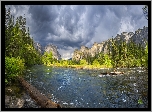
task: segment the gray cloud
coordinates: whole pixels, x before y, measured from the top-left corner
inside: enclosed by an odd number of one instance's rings
[[[37,6],[38,5],[28,5],[30,6],[18,5],[20,6],[14,5],[16,6],[6,6],[7,8],[10,7],[11,9],[12,14],[16,17],[25,14],[27,20],[27,24],[30,28],[30,33],[36,42],[38,42],[44,46],[49,43],[53,43],[54,44],[58,47],[59,51],[63,58],[68,58],[72,56],[72,53],[76,48],[80,48],[81,45],[84,45],[88,47],[91,47],[94,42],[98,42],[99,43],[112,37],[112,36],[115,37],[117,33],[126,32],[133,32],[139,28],[143,28],[143,26],[148,26],[148,22],[145,18],[143,14],[142,9],[143,5],[127,5],[123,6],[119,5],[96,5],[98,6],[92,5],[56,5],[58,6],[52,5],[44,5],[46,6],[41,5]]]

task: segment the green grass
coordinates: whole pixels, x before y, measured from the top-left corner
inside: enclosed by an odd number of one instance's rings
[[[54,64],[48,64],[47,66],[60,67],[72,68],[81,69],[95,69],[108,68],[114,68],[112,66],[108,66],[108,67],[104,65],[97,65],[99,66],[93,65],[68,65]]]

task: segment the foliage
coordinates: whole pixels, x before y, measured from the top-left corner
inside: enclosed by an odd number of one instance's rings
[[[100,64],[97,59],[95,59],[92,64],[93,65],[96,67],[100,66]]]
[[[73,65],[79,65],[80,63],[80,61],[72,60],[71,60]],[[86,60],[87,60],[87,59],[86,58]]]
[[[45,65],[51,65],[53,62],[53,57],[52,52],[49,53],[47,52],[46,51],[42,57],[42,63]]]
[[[87,65],[88,64],[86,60],[85,59],[81,59],[80,61],[80,65]]]
[[[68,60],[63,60],[63,65],[66,66],[68,65]]]
[[[104,57],[104,64],[107,68],[108,67],[112,66],[111,61],[111,60],[107,54],[105,54]]]
[[[5,8],[5,56],[12,57],[16,57],[20,56],[20,58],[25,60],[25,65],[30,65],[37,64],[41,63],[41,55],[34,47],[34,42],[32,38],[30,36],[29,32],[29,28],[26,29],[26,18],[21,16],[17,17],[16,22],[14,22],[14,17],[11,15],[10,10],[11,9],[6,10]]]
[[[14,75],[15,76],[19,75],[17,71],[14,70],[14,69],[19,70],[21,69],[21,73],[22,71],[22,64],[21,60],[23,61],[24,59],[24,65],[27,66],[37,64],[41,64],[42,62],[41,58],[41,54],[34,48],[34,42],[32,38],[30,36],[29,32],[29,28],[26,28],[26,18],[21,16],[17,17],[16,21],[15,19],[14,21],[14,16],[11,15],[10,10],[11,9],[5,9],[5,58],[6,63],[7,76],[5,79],[6,83],[7,82],[12,79]],[[15,67],[17,66],[17,62],[19,64],[17,69]],[[13,62],[15,62],[14,66],[13,67]],[[11,68],[12,67],[14,68]],[[17,72],[17,75],[16,73]]]
[[[144,51],[145,55],[143,55],[144,65],[147,69],[148,67],[148,42],[146,43],[145,52]]]
[[[114,67],[136,67],[143,66],[147,68],[148,66],[148,43],[146,43],[146,47],[145,48],[139,43],[140,44],[135,44],[132,40],[128,43],[124,42],[126,41],[121,41],[121,40],[118,42],[114,40],[112,40],[111,43],[111,45],[109,45],[111,51],[110,51],[106,54],[102,52],[101,52],[97,54],[93,57],[87,55],[85,59],[82,59],[78,61],[74,60],[63,60],[63,59],[59,61],[53,63],[53,65],[60,66],[68,67],[85,68],[100,68],[105,67],[109,68]],[[75,65],[77,66],[74,66]]]
[[[24,69],[25,69],[24,62],[24,60],[22,59],[20,59],[20,57],[15,58],[13,57],[9,58],[11,57],[5,57],[5,80],[6,84],[10,83],[11,80],[22,74]]]
[[[143,102],[140,98],[138,101],[138,104],[143,104]]]
[[[138,67],[142,66],[148,68],[148,43],[146,43],[146,47],[145,47],[140,43],[136,44],[133,40],[130,40],[130,42],[126,43],[126,41],[119,39],[121,40],[117,41],[112,38],[110,42],[109,40],[107,51],[108,50],[107,54],[102,52],[101,52],[97,54],[93,57],[92,57],[88,55],[87,54],[86,58],[80,60],[80,65],[85,65],[86,67],[87,63],[89,65],[93,65],[95,67],[114,67]],[[75,60],[71,60],[75,63],[71,63],[74,65],[78,65],[79,60],[78,62],[77,60],[77,64]],[[144,42],[145,44],[145,41]]]
[[[135,44],[131,39],[129,43],[126,43],[126,41],[120,40],[121,41],[117,41],[113,39],[112,38],[111,45],[108,45],[108,46],[111,51],[111,53],[109,50],[108,56],[110,57],[111,61],[111,62],[108,63],[113,65],[113,67],[136,67],[143,66],[147,67],[146,65],[146,61],[144,60],[148,59],[148,52],[147,55],[146,57],[146,51],[145,53],[146,48],[145,48],[140,44],[142,43]],[[104,58],[103,54],[102,57],[103,59]],[[147,52],[148,50],[148,49],[147,47]],[[102,63],[103,61],[103,60],[102,58]],[[146,45],[148,46],[148,44]],[[148,63],[147,64],[148,66]]]
[[[100,65],[103,65],[105,60],[104,59],[104,53],[102,52],[100,52],[97,58],[98,61]]]

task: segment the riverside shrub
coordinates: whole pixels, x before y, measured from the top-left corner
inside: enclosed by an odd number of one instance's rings
[[[19,58],[21,57],[14,58],[16,57],[10,57],[12,58],[8,57],[5,57],[5,83],[7,84],[11,83],[11,80],[16,78],[17,76],[22,75],[23,71],[25,68],[24,64],[24,60],[22,59]]]

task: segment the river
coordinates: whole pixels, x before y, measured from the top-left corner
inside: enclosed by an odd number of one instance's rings
[[[120,71],[126,72],[122,75],[112,76],[106,75],[100,76],[98,75],[102,72],[110,72],[114,70],[112,69],[90,70],[77,70],[73,68],[69,68],[49,67],[41,65],[36,65],[26,70],[27,71],[25,77],[26,81],[27,81],[34,86],[41,92],[44,94],[53,101],[60,104],[62,107],[69,108],[147,108],[148,106],[148,71],[141,68],[124,68],[117,70]]]

